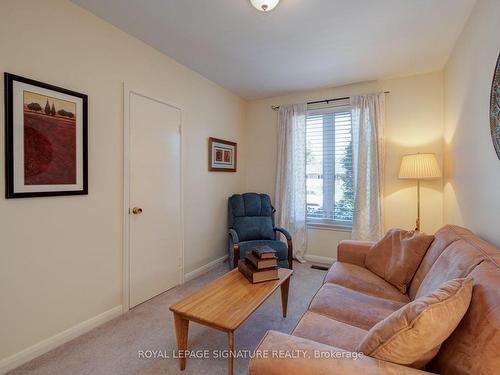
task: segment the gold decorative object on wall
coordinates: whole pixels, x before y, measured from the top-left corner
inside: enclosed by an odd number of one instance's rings
[[[497,156],[500,160],[500,53],[499,55],[496,66],[493,80],[491,89],[490,104],[490,125],[491,133],[493,144],[495,148]]]

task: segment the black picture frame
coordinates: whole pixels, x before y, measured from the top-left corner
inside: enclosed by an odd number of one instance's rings
[[[5,72],[4,73],[5,125],[5,199],[20,198],[48,197],[55,196],[82,195],[88,195],[88,96],[84,94],[28,78]],[[14,174],[14,155],[15,151],[14,138],[14,82],[19,82],[81,99],[81,138],[81,168],[81,188],[73,190],[49,191],[37,191],[23,192],[15,191]]]

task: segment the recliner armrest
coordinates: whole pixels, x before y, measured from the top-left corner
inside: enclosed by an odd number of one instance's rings
[[[366,256],[371,247],[373,246],[374,242],[366,241],[347,240],[343,240],[339,242],[337,250],[338,250],[337,259],[342,262],[349,263],[364,267],[364,264]]]
[[[399,365],[365,356],[356,359],[350,358],[348,352],[335,347],[326,345],[310,340],[274,331],[268,331],[258,346],[250,362],[249,375],[300,375],[304,374],[325,375],[410,375],[422,375],[431,373]],[[334,357],[335,353],[343,352],[348,354],[341,358]]]
[[[233,229],[229,229],[228,233],[232,240],[233,245],[234,244],[238,244],[239,242],[239,238],[237,232]]]
[[[292,236],[291,235],[286,229],[279,227],[274,227],[273,230],[279,232],[283,234],[288,241],[292,240]]]

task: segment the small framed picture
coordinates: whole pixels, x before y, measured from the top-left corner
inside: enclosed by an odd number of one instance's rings
[[[236,172],[237,166],[237,143],[232,142],[220,139],[209,137],[209,161],[208,170],[211,171]]]
[[[4,72],[5,94],[6,178],[6,198],[21,198],[32,197],[88,194],[87,115],[87,95]]]

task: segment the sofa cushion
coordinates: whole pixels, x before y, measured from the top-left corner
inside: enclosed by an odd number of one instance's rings
[[[325,282],[334,283],[367,294],[377,297],[408,303],[410,299],[406,295],[401,293],[398,289],[366,268],[358,266],[353,264],[341,262],[335,262],[329,270],[325,278]]]
[[[438,354],[428,366],[429,370],[444,375],[488,375],[498,373],[500,366],[500,356],[499,352],[500,344],[500,252],[498,248],[493,258],[479,264],[468,276],[474,280],[473,296],[468,311],[457,328],[442,346]]]
[[[264,336],[257,348],[257,353],[269,354],[252,356],[248,370],[248,375],[368,375],[434,375],[423,371],[360,355],[356,353],[346,352],[338,348],[280,332],[269,330]]]
[[[463,239],[480,252],[489,258],[495,258],[497,262],[500,257],[500,249],[497,247],[479,237],[475,235],[469,231],[469,233],[465,233],[460,237]]]
[[[407,231],[400,229],[390,229],[381,240],[374,244],[367,254],[365,260],[365,267],[393,285],[403,293],[406,293],[407,288],[428,248],[433,240],[434,236],[412,231]]]
[[[472,270],[481,262],[486,259],[484,253],[480,251],[473,245],[462,238],[450,244],[441,254],[434,263],[420,285],[415,297],[418,298],[429,293],[437,288],[446,281],[457,278],[463,278],[469,275]]]
[[[370,329],[368,333],[356,350],[375,358],[395,363],[419,368],[425,365],[435,356],[443,342],[450,336],[465,314],[470,304],[472,292],[472,278],[448,280],[437,289],[426,295],[415,300],[393,313]]]
[[[452,243],[460,239],[462,235],[468,234],[473,236],[472,232],[467,229],[458,226],[446,225],[435,233],[435,238],[425,255],[411,282],[408,292],[410,299],[414,300],[420,286],[426,275],[434,263],[444,250],[446,248]]]
[[[357,327],[335,320],[323,315],[308,310],[303,316],[294,330],[292,334],[296,336],[316,341],[325,344],[333,346],[350,351],[354,351],[366,335],[367,331]]]
[[[362,293],[333,283],[325,283],[318,291],[312,300],[309,309],[314,312],[325,315],[333,319],[367,330],[392,313],[405,305],[405,303],[381,298]]]

